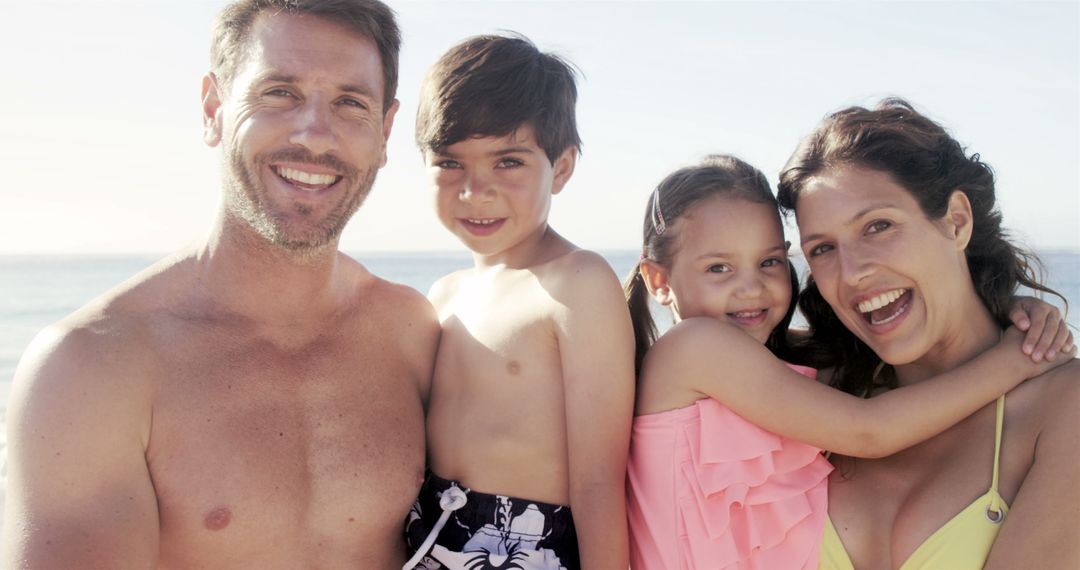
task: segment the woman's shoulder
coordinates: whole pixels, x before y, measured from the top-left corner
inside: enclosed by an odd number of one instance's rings
[[[1073,359],[1065,364],[1022,383],[1006,395],[1006,410],[1009,415],[1024,423],[1030,422],[1041,425],[1053,425],[1064,421],[1080,427],[1080,359]]]

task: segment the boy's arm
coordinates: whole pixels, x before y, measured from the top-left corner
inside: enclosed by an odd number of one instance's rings
[[[54,330],[40,333],[20,362],[12,388],[7,417],[8,472],[2,568],[156,568],[159,536],[157,502],[145,458],[151,411],[145,382],[132,382],[120,348],[101,343],[96,334],[85,330],[58,332]]]
[[[628,540],[624,485],[634,398],[634,343],[629,315],[617,278],[604,260],[592,252],[575,252],[553,297],[561,308],[555,318],[563,376],[569,468],[569,486],[570,504],[578,537],[582,569],[608,568],[624,570],[628,567]]]
[[[864,400],[808,379],[789,369],[758,342],[730,324],[711,319],[689,319],[672,328],[652,349],[645,373],[671,374],[670,382],[680,382],[718,400],[743,417],[769,431],[825,449],[857,457],[884,457],[938,434],[1025,380],[1069,359],[1062,354],[1052,363],[1035,364],[1020,349],[1022,334],[1011,328],[1005,340],[963,365],[932,378]]]

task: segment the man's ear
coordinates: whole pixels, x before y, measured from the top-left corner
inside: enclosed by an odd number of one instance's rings
[[[560,193],[563,188],[573,174],[576,164],[577,154],[577,148],[570,146],[553,162],[553,181],[551,191],[553,195]]]
[[[651,296],[660,304],[665,306],[669,305],[675,300],[669,286],[669,278],[668,271],[663,267],[657,263],[648,259],[644,259],[641,263],[639,270],[648,291]]]
[[[944,220],[949,235],[956,241],[959,251],[964,251],[970,241],[973,230],[973,212],[969,199],[963,191],[955,190],[950,196]]]
[[[400,105],[399,100],[395,99],[384,113],[382,135],[383,135],[382,148],[382,155],[380,167],[385,166],[387,162],[387,146],[389,137],[391,133],[396,113],[399,109]]]
[[[222,139],[221,108],[221,102],[222,94],[216,77],[212,72],[203,76],[201,95],[204,127],[204,142],[209,146],[213,147],[220,143]]]

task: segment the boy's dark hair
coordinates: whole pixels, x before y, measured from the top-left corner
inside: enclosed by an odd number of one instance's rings
[[[486,35],[470,38],[449,49],[430,69],[423,83],[416,122],[416,143],[420,149],[438,151],[470,137],[504,137],[526,124],[533,128],[537,142],[552,163],[568,148],[573,147],[580,151],[581,141],[577,131],[575,113],[577,95],[574,70],[568,63],[556,56],[539,51],[531,41],[521,35],[507,36]]]
[[[670,268],[678,241],[677,231],[672,231],[675,223],[701,201],[716,196],[768,205],[776,211],[776,224],[781,224],[777,203],[766,177],[756,168],[732,155],[711,155],[697,165],[677,170],[662,180],[650,197],[644,218],[642,260],[637,263],[624,281],[624,293],[630,310],[636,345],[635,366],[639,373],[646,352],[659,335],[650,311],[648,290],[640,271],[643,260],[647,259],[661,266]],[[799,284],[796,270],[789,259],[788,265],[792,290],[792,297],[784,317],[771,332],[765,345],[780,358],[791,361],[793,355],[787,341],[787,331],[797,306]],[[658,223],[664,228],[658,231]]]
[[[962,145],[941,126],[914,109],[906,100],[888,97],[874,109],[853,106],[828,115],[816,130],[803,140],[782,171],[777,195],[784,212],[795,211],[801,192],[815,176],[830,168],[847,165],[885,172],[915,198],[927,219],[936,220],[945,216],[950,196],[957,190],[966,194],[973,213],[973,231],[965,252],[971,280],[984,305],[1003,329],[1009,325],[1008,308],[1019,285],[1063,297],[1040,282],[1041,265],[1037,257],[1012,243],[1002,225],[1002,216],[995,204],[994,171],[975,154],[968,155]],[[832,384],[848,393],[868,397],[876,388],[897,386],[893,368],[886,365],[877,379],[874,372],[882,360],[864,343],[846,328],[823,298],[811,277],[801,297],[800,308],[812,330],[808,348],[815,352],[811,361],[818,367],[835,366]]]
[[[376,46],[380,54],[384,83],[383,106],[384,114],[394,102],[398,81],[398,65],[401,40],[394,13],[387,5],[378,0],[238,0],[228,5],[217,15],[212,26],[211,57],[212,70],[223,89],[230,89],[235,74],[245,58],[253,23],[261,12],[307,15],[342,24],[358,35],[370,39]]]

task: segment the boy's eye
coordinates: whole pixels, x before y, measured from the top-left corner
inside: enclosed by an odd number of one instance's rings
[[[876,220],[867,225],[866,233],[878,233],[887,229],[892,226],[892,223],[886,220]]]
[[[761,266],[768,268],[780,266],[783,262],[783,260],[779,258],[769,258],[762,261]]]
[[[832,250],[833,246],[830,244],[820,244],[811,248],[808,253],[809,257],[816,257]]]
[[[708,272],[713,273],[725,273],[731,271],[730,267],[725,264],[711,264],[707,269]]]
[[[497,164],[497,168],[510,168],[522,165],[523,163],[520,159],[505,157],[501,158]]]
[[[438,160],[434,162],[434,166],[443,169],[457,169],[461,167],[460,163],[453,160],[445,159],[443,160]]]

